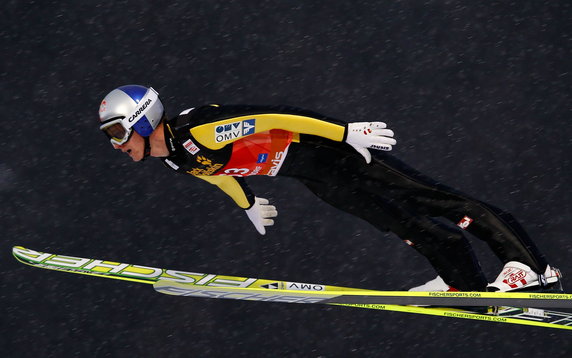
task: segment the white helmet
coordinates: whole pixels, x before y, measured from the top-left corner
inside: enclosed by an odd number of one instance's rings
[[[164,108],[158,96],[158,94],[154,89],[138,85],[127,85],[115,89],[105,96],[100,106],[99,115],[101,124],[100,128],[109,138],[112,144],[122,145],[129,140],[133,130],[143,137],[149,137],[161,121],[164,115]]]

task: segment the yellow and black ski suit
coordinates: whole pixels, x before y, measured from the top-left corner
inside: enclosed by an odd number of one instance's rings
[[[538,273],[543,273],[547,265],[546,260],[520,225],[509,213],[432,180],[385,152],[375,151],[371,164],[366,164],[364,158],[345,142],[347,123],[308,111],[285,106],[209,105],[185,111],[178,116],[166,121],[165,130],[170,156],[162,159],[167,166],[178,172],[193,175],[217,186],[231,197],[241,208],[248,209],[254,202],[254,196],[246,185],[244,177],[252,175],[288,176],[298,179],[316,195],[336,208],[366,220],[380,230],[393,232],[427,258],[439,274],[449,285],[463,291],[481,291],[485,289],[487,281],[463,232],[465,230],[486,242],[502,262],[519,261],[528,265]],[[439,218],[446,218],[457,226],[448,224]]]

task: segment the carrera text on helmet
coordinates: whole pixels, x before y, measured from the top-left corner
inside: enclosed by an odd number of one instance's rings
[[[147,99],[147,100],[128,120],[129,123],[133,122],[152,102],[152,100],[151,99]]]

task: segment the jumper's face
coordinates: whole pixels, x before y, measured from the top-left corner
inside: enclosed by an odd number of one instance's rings
[[[144,139],[136,132],[134,130],[129,140],[123,144],[120,145],[112,143],[114,149],[120,150],[125,153],[129,155],[133,161],[137,162],[142,160],[144,156],[144,152],[145,148]]]

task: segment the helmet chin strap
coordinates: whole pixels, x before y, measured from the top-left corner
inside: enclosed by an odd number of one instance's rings
[[[144,155],[141,161],[143,161],[148,157],[150,156],[151,148],[150,144],[150,140],[148,136],[147,137],[143,137],[144,139]]]

